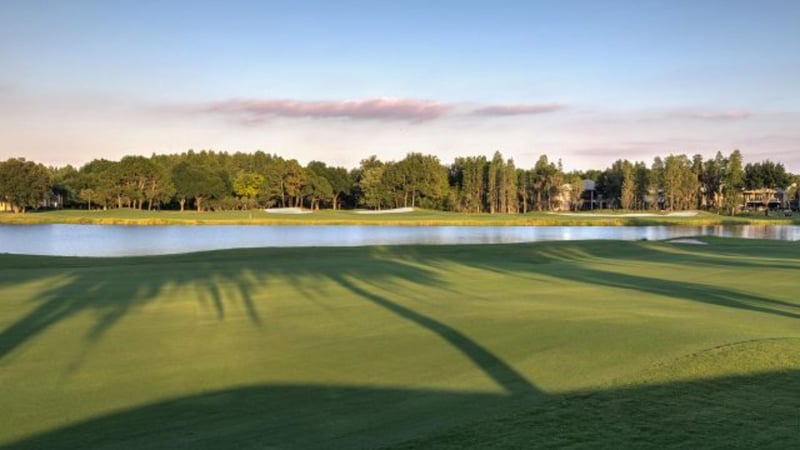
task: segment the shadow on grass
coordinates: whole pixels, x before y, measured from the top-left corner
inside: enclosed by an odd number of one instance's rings
[[[98,259],[0,257],[0,288],[57,275],[64,281],[28,300],[31,310],[0,332],[0,360],[62,321],[89,311],[97,317],[85,334],[88,341],[97,340],[127,314],[150,303],[170,289],[191,288],[196,301],[210,305],[221,322],[232,302],[240,302],[254,328],[270,320],[260,315],[254,297],[263,294],[270,279],[278,278],[303,287],[309,279],[328,280],[355,296],[435,334],[463,354],[506,391],[502,394],[302,385],[294,386],[254,386],[196,395],[120,412],[20,441],[11,448],[139,447],[199,448],[280,446],[292,448],[371,447],[427,436],[432,440],[414,443],[420,447],[516,447],[569,445],[616,446],[621,440],[652,446],[702,444],[717,435],[721,446],[733,436],[748,444],[797,442],[797,372],[555,396],[540,392],[525,376],[470,337],[444,322],[395,302],[366,286],[407,282],[427,287],[434,298],[438,289],[449,289],[437,272],[452,266],[465,266],[514,277],[539,276],[613,288],[626,289],[729,308],[800,318],[799,305],[718,286],[674,281],[615,272],[596,263],[599,257],[610,261],[636,254],[644,261],[664,257],[648,243],[575,243],[449,247],[399,247],[320,249],[254,249],[146,258]],[[692,255],[669,255],[671,264],[692,263]],[[472,420],[481,424],[445,432]],[[235,293],[220,292],[219,285],[234,286]],[[763,441],[766,432],[777,440]]]
[[[709,253],[672,252],[669,244],[656,244],[645,242],[606,241],[586,243],[576,242],[557,242],[545,244],[527,244],[512,246],[487,246],[479,257],[469,256],[469,249],[447,251],[443,250],[433,254],[421,247],[393,247],[386,250],[394,257],[428,262],[428,264],[453,263],[515,277],[547,276],[553,279],[619,289],[623,289],[711,305],[770,314],[800,320],[800,302],[791,302],[774,298],[768,295],[758,295],[711,283],[701,283],[624,273],[616,265],[625,261],[624,271],[631,270],[630,261],[671,265],[673,271],[696,265],[709,269],[717,268],[724,269],[734,267],[752,270],[746,276],[758,276],[756,270],[780,269],[789,271],[800,266],[796,244],[785,251],[786,245],[780,246],[770,242],[756,241],[745,247],[741,241],[735,241],[734,250],[723,244],[721,253],[738,255],[752,259],[769,258],[780,261],[770,268],[744,259],[736,261],[722,260],[713,256],[713,249],[704,250]],[[764,242],[766,248],[757,245]],[[784,248],[777,252],[776,247]],[[720,245],[724,240],[717,240]]]
[[[115,413],[28,438],[9,445],[9,449],[38,448],[364,448],[393,447],[406,448],[558,448],[571,445],[583,448],[684,448],[689,447],[796,448],[800,443],[798,409],[800,394],[800,372],[787,371],[757,375],[554,395],[524,396],[456,392],[303,385],[260,385],[206,393],[165,401]]]
[[[361,278],[367,278],[373,283],[390,283],[394,280],[411,280],[434,289],[441,284],[432,271],[398,258],[384,258],[380,249],[327,249],[322,257],[313,249],[240,250],[149,258],[97,259],[2,257],[19,263],[16,272],[0,285],[23,282],[26,275],[41,277],[43,272],[35,266],[25,270],[25,263],[36,264],[48,261],[69,281],[44,291],[31,301],[36,305],[31,311],[0,332],[0,360],[49,328],[79,313],[92,312],[98,317],[85,335],[90,342],[98,339],[131,310],[142,307],[156,299],[162,290],[188,286],[195,287],[198,302],[212,305],[219,321],[226,319],[226,303],[231,300],[221,292],[219,286],[223,284],[236,286],[237,298],[242,302],[253,326],[262,326],[262,320],[253,302],[253,290],[264,289],[262,281],[277,278],[287,280],[302,290],[310,277],[319,280],[331,280],[357,297],[381,307],[434,333],[462,353],[487,375],[510,393],[536,393],[535,387],[509,365],[455,328],[392,301],[354,282]]]
[[[673,252],[663,244],[659,247],[647,242],[580,242],[536,244],[431,247],[417,246],[323,249],[248,249],[167,256],[106,259],[31,257],[0,255],[0,289],[57,275],[67,281],[44,290],[27,301],[33,308],[0,332],[0,360],[49,328],[77,314],[91,311],[97,318],[84,335],[89,342],[98,339],[128,313],[153,301],[168,289],[191,288],[198,303],[212,305],[218,320],[223,321],[232,302],[239,302],[253,326],[260,327],[265,319],[261,317],[253,299],[254,293],[264,294],[266,281],[283,278],[303,290],[311,279],[331,281],[355,295],[432,331],[466,355],[507,390],[527,389],[523,377],[461,333],[444,323],[391,301],[353,280],[368,280],[372,284],[389,284],[401,280],[435,289],[447,289],[433,267],[459,265],[511,276],[543,276],[573,282],[637,291],[685,300],[800,319],[800,305],[760,295],[756,295],[717,285],[671,280],[617,272],[611,267],[615,262],[633,260],[672,264],[677,267],[695,264],[724,268],[734,264],[745,266],[760,258],[782,261],[781,268],[798,266],[795,252],[785,250],[790,244],[726,241],[731,245],[714,245],[714,250],[704,248],[695,253]],[[731,262],[711,253],[747,256],[750,260]],[[234,286],[235,292],[220,292],[220,285]]]
[[[223,280],[237,287],[237,300],[242,303],[252,323],[257,326],[262,323],[252,299],[253,286],[240,268],[214,267],[206,262],[189,264],[185,261],[156,260],[152,258],[114,259],[39,258],[2,255],[0,259],[0,269],[4,269],[0,281],[0,288],[33,281],[55,275],[67,281],[41,291],[27,302],[35,305],[28,313],[0,332],[0,359],[49,328],[80,313],[91,312],[96,316],[93,325],[85,331],[85,338],[90,341],[98,339],[131,311],[144,306],[157,298],[163,289],[185,286],[195,287],[198,302],[212,304],[220,320],[224,320],[226,303],[214,280]]]
[[[747,293],[717,285],[691,282],[683,280],[678,281],[637,275],[596,268],[603,266],[586,259],[584,250],[566,249],[562,252],[544,251],[540,253],[543,257],[564,262],[570,266],[569,271],[553,270],[551,266],[543,268],[539,273],[545,273],[553,277],[599,286],[628,290],[701,303],[776,315],[800,320],[800,304]],[[643,261],[651,261],[645,248],[641,248],[640,255]],[[692,260],[691,255],[684,257],[684,265]],[[680,260],[672,260],[676,264],[680,264]]]
[[[720,267],[745,268],[756,270],[783,269],[800,269],[800,242],[746,239],[733,240],[728,238],[706,237],[701,238],[710,245],[686,245],[667,243],[649,243],[641,242],[627,248],[622,248],[612,255],[602,246],[592,246],[585,249],[587,255],[610,258],[614,260],[644,260],[654,263],[662,263],[687,264],[700,267],[711,265]]]

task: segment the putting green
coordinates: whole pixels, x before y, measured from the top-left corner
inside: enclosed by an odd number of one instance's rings
[[[481,448],[589,446],[631,447],[699,446],[792,447],[800,444],[800,299],[798,295],[799,243],[703,238],[705,246],[647,242],[575,242],[479,246],[252,249],[169,256],[108,259],[0,256],[0,444],[16,448],[142,447],[243,448],[422,447]]]

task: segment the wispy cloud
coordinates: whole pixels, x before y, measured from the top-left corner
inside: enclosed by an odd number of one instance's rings
[[[688,111],[676,112],[669,115],[673,118],[692,119],[698,119],[720,121],[733,121],[747,119],[753,115],[751,112],[743,110],[727,110],[723,111]]]
[[[257,123],[280,117],[321,119],[334,118],[343,118],[355,120],[424,122],[439,118],[449,113],[453,107],[449,104],[427,100],[383,98],[335,101],[262,100],[236,99],[213,103],[199,107],[197,112],[235,117],[247,123]]]
[[[728,111],[719,112],[715,113],[703,112],[695,114],[696,118],[704,119],[717,120],[739,120],[748,118],[752,115],[749,111],[735,110],[730,110]]]
[[[649,158],[656,155],[665,155],[671,153],[693,153],[707,148],[713,144],[705,139],[677,138],[671,138],[660,140],[634,140],[612,143],[605,146],[600,146],[584,148],[578,148],[573,151],[576,155],[587,156],[615,157],[628,159]]]
[[[188,108],[190,112],[232,118],[244,124],[259,124],[275,118],[297,118],[320,119],[342,118],[358,121],[401,121],[415,123],[431,121],[453,115],[464,115],[488,118],[552,113],[564,109],[562,104],[489,104],[472,106],[420,99],[382,98],[334,101],[309,101],[285,99],[234,99],[209,103]]]
[[[470,114],[472,115],[488,117],[508,116],[529,115],[543,114],[555,112],[564,109],[564,106],[559,104],[506,104],[504,105],[489,105],[475,109]]]

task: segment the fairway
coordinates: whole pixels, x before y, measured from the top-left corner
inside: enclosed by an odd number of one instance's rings
[[[701,237],[708,245],[684,245],[661,242],[594,241],[501,245],[270,249],[248,249],[152,257],[110,258],[63,258],[0,255],[0,446],[12,448],[410,448],[714,447],[785,448],[800,447],[800,243]]]

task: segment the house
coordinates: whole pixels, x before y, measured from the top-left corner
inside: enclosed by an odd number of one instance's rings
[[[588,210],[598,209],[598,196],[596,192],[596,185],[594,180],[588,179],[584,179],[582,183],[583,183],[583,191],[581,196],[582,202],[581,209]]]
[[[9,203],[5,201],[0,200],[0,212],[12,212],[13,210],[12,205]]]
[[[580,205],[580,209],[589,210],[610,208],[614,206],[614,201],[606,198],[596,190],[596,182],[590,179],[583,179],[583,192],[579,194]]]
[[[786,191],[778,189],[761,188],[763,189],[745,190],[743,193],[744,209],[768,209],[773,210],[786,208]]]

